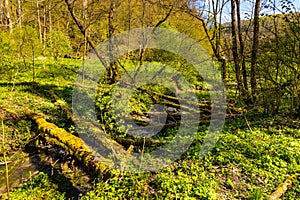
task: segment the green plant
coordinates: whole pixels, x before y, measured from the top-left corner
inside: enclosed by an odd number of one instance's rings
[[[63,193],[58,192],[55,188],[56,188],[55,184],[51,183],[47,174],[46,174],[42,172],[36,176],[31,179],[26,183],[14,189],[12,193],[11,194],[11,199],[17,200],[21,200],[23,199],[27,200],[36,199],[51,199],[64,200],[65,198],[65,194]]]
[[[259,200],[263,199],[263,192],[260,190],[262,189],[256,188],[254,189],[253,189],[249,197],[250,200]]]
[[[51,56],[56,60],[60,57],[71,54],[72,52],[72,48],[69,40],[67,36],[62,32],[58,30],[52,30],[48,36],[47,41],[47,53]]]

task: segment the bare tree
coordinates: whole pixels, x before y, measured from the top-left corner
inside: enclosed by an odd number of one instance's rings
[[[101,56],[98,52],[96,48],[94,47],[96,47],[91,39],[86,34],[86,28],[88,27],[84,27],[82,23],[80,21],[76,16],[74,12],[73,5],[74,7],[74,1],[69,0],[65,0],[65,2],[67,5],[68,10],[73,20],[79,29],[82,34],[82,35],[86,37],[86,40],[88,44],[94,51],[97,57],[100,61],[103,66],[107,69],[108,68],[106,62]]]
[[[223,54],[221,42],[222,32],[221,28],[222,18],[224,7],[228,1],[226,0],[213,0],[206,5],[206,4],[205,0],[203,4],[204,5],[193,8],[191,5],[196,2],[191,2],[187,1],[184,11],[196,19],[200,21],[205,32],[206,36],[208,39],[211,47],[213,51],[214,55],[217,60],[221,65],[222,71],[222,77],[224,85],[225,87],[226,83],[226,68],[227,62],[225,57]],[[207,12],[209,17],[212,13],[212,17],[205,18],[203,15],[207,6],[209,7]],[[209,26],[209,22],[214,25],[213,26]]]

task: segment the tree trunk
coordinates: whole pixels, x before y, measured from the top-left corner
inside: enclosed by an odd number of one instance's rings
[[[87,28],[86,29],[84,33],[84,49],[82,57],[83,62],[82,67],[82,82],[84,81],[85,71],[85,67],[84,63],[85,57],[87,53],[87,36],[88,32]],[[82,12],[83,26],[86,27],[88,26],[86,26],[87,19],[86,16],[87,0],[83,0],[82,3]]]
[[[232,23],[231,21],[232,29],[232,52],[235,66],[236,80],[238,85],[238,89],[242,96],[243,98],[244,96],[244,91],[242,82],[241,77],[240,68],[240,64],[238,52],[237,36],[236,31],[236,15],[235,0],[231,0],[231,15]]]
[[[47,11],[46,7],[47,5],[47,1],[44,1],[43,16],[43,48],[44,52],[46,48],[47,32]]]
[[[8,28],[9,26],[10,33],[12,33],[12,22],[10,14],[10,11],[9,4],[8,0],[5,0],[4,3],[5,10],[7,22]]]
[[[52,12],[51,14],[52,6],[51,1],[49,1],[49,10],[48,8],[49,12],[48,10],[49,22],[49,32],[53,31],[52,30]]]
[[[240,53],[242,69],[243,80],[244,88],[246,92],[248,91],[247,74],[245,59],[244,52],[244,43],[242,35],[241,22],[240,4],[240,0],[236,0],[237,11],[237,15],[238,31],[238,35],[240,47]]]
[[[0,2],[0,22],[2,26],[4,24],[3,20],[4,18],[3,13],[4,11],[3,4],[2,0]]]
[[[226,60],[225,59],[222,59],[218,61],[221,62],[222,74],[222,79],[225,89],[226,87],[226,77],[227,73],[226,64]]]
[[[42,44],[43,39],[42,41],[42,29],[40,17],[39,1],[40,0],[36,0],[36,4],[37,14],[37,18],[39,33],[40,41]]]
[[[73,11],[73,7],[70,1],[69,0],[65,0],[66,5],[67,3],[68,10],[73,20],[79,29],[81,33],[85,36],[86,29],[79,21],[75,15],[75,13]],[[100,60],[101,64],[103,65],[105,69],[108,69],[106,62],[101,56],[100,54],[95,47],[95,46],[92,41],[87,35],[86,37],[87,43],[88,43],[90,47],[94,50],[94,52],[99,60]]]
[[[112,84],[116,82],[119,74],[118,71],[118,66],[114,60],[111,59],[114,59],[113,52],[114,47],[113,46],[113,42],[111,39],[115,31],[114,22],[114,15],[116,3],[115,0],[112,0],[110,4],[110,6],[108,16],[108,33],[107,37],[109,41],[109,49],[108,49],[110,57],[110,62],[109,67],[107,70],[107,82],[110,84]]]
[[[21,0],[18,0],[17,4],[18,2],[17,15],[17,19],[18,17],[17,21],[18,20],[19,27],[22,28],[22,20],[21,5]]]
[[[251,61],[251,79],[250,81],[251,85],[251,89],[253,102],[255,105],[255,103],[257,99],[257,87],[256,76],[257,60],[258,50],[258,46],[259,40],[258,42],[259,36],[259,25],[260,27],[259,20],[259,16],[261,0],[256,0],[255,4],[254,17],[254,21],[253,40],[252,46]]]
[[[218,29],[218,35],[217,40],[219,41],[215,44],[218,46],[219,46],[218,55],[219,55],[218,60],[221,64],[222,72],[222,79],[224,86],[225,89],[226,87],[226,72],[227,74],[226,66],[226,62],[227,64],[225,57],[222,57],[221,54],[221,38],[222,30],[219,24]],[[225,2],[226,1],[222,0],[221,4],[219,5],[220,7],[220,11],[218,12],[219,14],[219,22],[221,25],[222,21],[222,15],[225,4]]]

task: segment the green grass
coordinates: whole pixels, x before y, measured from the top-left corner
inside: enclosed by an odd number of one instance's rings
[[[17,188],[16,187],[12,193],[11,192],[10,198],[16,200],[21,200],[26,199],[24,200],[43,199],[53,199],[62,200],[66,199],[65,194],[58,191],[58,189],[57,185],[51,182],[48,175],[42,172],[40,174],[31,179],[26,183]],[[4,197],[5,200],[8,197]]]
[[[124,173],[105,181],[99,180],[89,192],[81,195],[82,199],[198,199],[266,199],[287,177],[300,171],[300,121],[282,116],[264,116],[255,114],[248,117],[252,132],[248,128],[244,118],[228,119],[217,143],[213,150],[205,157],[200,159],[198,155],[203,138],[207,131],[206,127],[200,128],[198,137],[184,156],[170,166],[153,173],[132,174]],[[36,60],[36,69],[35,84],[31,84],[32,76],[31,70],[20,68],[18,72],[1,73],[0,86],[1,93],[0,104],[7,109],[16,110],[21,117],[23,107],[25,106],[39,113],[43,113],[48,120],[66,129],[70,128],[66,123],[65,114],[49,92],[53,91],[57,96],[70,104],[72,95],[72,86],[74,82],[76,73],[81,63],[80,60],[60,59],[59,61],[49,60]],[[53,179],[47,170],[28,182],[14,189],[11,194],[14,199],[66,199],[68,191],[60,191],[59,187],[65,179]],[[27,121],[5,121],[5,127],[7,134],[5,150],[10,151],[9,159],[14,158],[16,149],[22,149],[34,134],[30,129],[32,125]],[[282,199],[298,199],[300,192],[299,180],[294,180],[293,184],[284,195]],[[70,177],[66,172],[60,171],[61,176]],[[169,135],[173,134],[171,129]],[[14,150],[12,144],[16,146]]]
[[[100,181],[95,189],[91,191],[85,199],[100,199],[98,195],[109,198],[134,198],[139,197],[147,199],[155,198],[204,199],[266,199],[276,188],[280,184],[290,175],[299,172],[300,168],[300,140],[291,135],[287,132],[279,130],[268,131],[268,127],[252,127],[252,133],[244,125],[244,120],[238,120],[231,122],[227,122],[216,146],[212,152],[201,160],[195,153],[200,147],[200,141],[192,147],[184,158],[171,166],[153,174],[124,174],[107,182]],[[299,181],[295,180],[292,186],[284,196],[283,199],[296,199],[300,192]],[[272,118],[260,119],[263,121],[269,121],[273,120]],[[300,131],[297,129],[289,129],[292,130],[299,135]]]
[[[161,199],[169,198],[190,199],[267,199],[267,196],[273,192],[279,184],[283,182],[288,176],[299,172],[300,168],[300,140],[289,133],[292,131],[299,136],[300,133],[298,129],[288,128],[288,132],[284,129],[275,129],[270,132],[269,127],[262,127],[252,126],[253,132],[243,125],[244,120],[236,120],[232,122],[227,122],[216,146],[207,156],[200,160],[196,153],[200,147],[200,142],[195,143],[183,159],[176,162],[170,166],[154,173],[149,173],[135,174],[125,173],[106,181],[100,180],[90,192],[82,197],[82,199],[122,199],[127,198],[150,199],[154,198]],[[300,192],[299,181],[295,180],[292,187],[285,194],[283,199],[296,199]],[[13,192],[19,194],[23,189],[26,194],[27,188],[22,186]],[[272,121],[274,118],[267,118],[262,121]],[[42,179],[37,181],[48,181]]]

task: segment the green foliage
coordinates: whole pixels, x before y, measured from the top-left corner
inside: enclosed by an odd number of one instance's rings
[[[38,31],[34,28],[28,26],[22,29],[18,28],[14,29],[12,36],[13,41],[12,42],[13,49],[12,50],[17,54],[19,59],[25,59],[29,57],[29,58],[33,59],[41,55],[42,49],[42,45],[40,40],[39,39],[39,35]]]
[[[54,184],[50,182],[48,175],[42,172],[38,174],[38,175],[31,179],[26,183],[14,189],[10,196],[11,199],[17,200],[21,200],[26,199],[24,200],[41,199],[49,199],[64,200],[65,198],[65,194],[61,193],[56,190],[57,188]]]
[[[262,193],[261,189],[257,188],[255,190],[254,188],[249,197],[250,200],[259,200],[263,199],[263,191]]]
[[[215,148],[206,157],[199,159],[199,152],[207,130],[206,126],[200,127],[197,138],[186,154],[171,166],[155,173],[137,174],[123,174],[105,181],[100,181],[83,199],[98,199],[153,198],[204,199],[238,199],[242,198],[259,199],[265,198],[281,183],[285,180],[286,175],[300,171],[299,125],[298,120],[288,120],[282,117],[276,118],[272,116],[265,118],[256,115],[249,120],[252,131],[248,130],[246,121],[242,118],[227,121],[226,125]],[[26,84],[31,78],[31,73],[26,69],[28,57],[33,58],[40,53],[39,42],[37,32],[28,28],[27,33],[18,30],[12,35],[3,32],[0,39],[1,51],[5,55],[1,59],[1,70],[10,72],[1,74],[1,94],[0,103],[5,106],[16,107],[25,105],[36,111],[47,115],[49,119],[64,128],[68,126],[64,111],[55,101],[49,92],[52,91],[67,102],[71,104],[72,86],[80,61],[68,59],[59,59],[60,63],[52,60],[35,60],[36,74],[36,84]],[[48,175],[42,174],[14,190],[12,194],[13,199],[41,199],[45,198],[64,199],[65,195],[58,192],[57,186],[50,181]],[[102,79],[98,86],[96,104],[99,114],[99,118],[104,124],[105,128],[113,133],[127,133],[117,126],[111,107],[112,95],[115,85],[108,85]],[[13,148],[18,149],[32,137],[30,131],[31,123],[21,120],[16,123],[7,123],[6,126],[19,128],[7,130],[9,137],[17,143]],[[142,113],[149,110],[152,104],[151,95],[136,91],[130,100],[130,107],[127,113]],[[203,87],[203,81],[191,67],[185,63],[165,62],[184,75],[195,88]],[[293,69],[285,70],[283,62],[278,75],[281,84],[287,83],[295,78]],[[294,186],[288,190],[284,197],[286,199],[295,199],[300,192],[298,180],[296,180]],[[270,61],[268,72],[273,80],[274,78],[270,71],[276,70],[276,63],[272,59],[276,54],[265,52],[265,59]],[[57,58],[64,55],[68,48],[68,45],[60,49],[53,49],[49,54]],[[154,85],[148,85],[144,88],[171,95],[169,91],[160,86]],[[170,139],[177,133],[175,128],[166,131],[159,136]],[[53,34],[51,46],[57,42],[58,47],[65,46],[59,42],[62,33]],[[263,89],[275,84],[271,80],[261,83]],[[200,100],[209,99],[208,92],[198,94]],[[17,84],[12,88],[11,82],[18,68],[19,75],[14,77]],[[287,84],[286,88],[280,88],[289,93],[293,88]],[[157,58],[160,52],[155,52],[148,57]],[[267,98],[273,91],[268,92],[262,93]],[[134,67],[127,63],[125,65],[129,70]],[[283,46],[277,51],[285,53]],[[21,44],[21,49],[15,48],[16,44]],[[31,44],[36,42],[37,46],[33,48]],[[272,99],[278,99],[275,93]],[[169,56],[166,52],[163,56]],[[26,34],[32,32],[31,36]],[[262,65],[260,70],[264,71]]]
[[[169,198],[188,199],[239,199],[243,198],[248,199],[264,199],[275,190],[277,186],[285,180],[287,174],[293,174],[299,170],[299,166],[300,154],[299,149],[300,141],[288,133],[293,130],[299,133],[298,129],[291,129],[284,126],[288,122],[279,117],[276,120],[277,127],[280,123],[281,127],[280,130],[274,126],[274,119],[270,118],[266,118],[255,122],[251,120],[253,132],[249,131],[244,119],[238,119],[227,123],[214,150],[201,160],[199,160],[198,155],[203,137],[203,132],[207,132],[207,128],[203,127],[199,131],[199,141],[197,140],[194,147],[189,149],[187,153],[187,157],[160,171],[153,174],[125,174],[120,177],[112,179],[107,182],[100,182],[98,186],[87,195],[84,199],[126,198]],[[285,194],[284,199],[294,198],[300,191],[296,181],[293,187]],[[273,121],[273,128],[270,132],[270,121]]]
[[[109,85],[104,82],[100,82],[98,86],[97,94],[96,99],[96,106],[98,114],[98,117],[103,128],[109,132],[113,132],[119,134],[126,134],[126,130],[122,129],[124,128],[118,126],[115,120],[115,116],[113,112],[111,107],[112,101],[112,93],[115,85]],[[120,108],[118,109],[124,109],[124,107]]]
[[[149,178],[149,174],[143,174],[135,175],[129,174],[125,174],[118,177],[112,178],[108,181],[107,182],[101,181],[98,183],[94,190],[90,191],[87,195],[82,197],[83,200],[108,199],[139,199],[148,198],[152,196],[146,192],[150,187],[148,186],[147,185],[147,178]]]
[[[234,185],[233,181],[229,178],[226,183],[227,183],[228,190],[229,189],[234,189],[235,186]]]
[[[261,45],[261,49],[258,61],[258,68],[259,74],[265,79],[261,79],[260,84],[260,90],[259,97],[266,113],[277,114],[275,113],[284,112],[292,114],[299,114],[300,103],[299,100],[299,91],[297,85],[299,85],[300,61],[300,43],[299,39],[300,35],[299,17],[299,13],[292,13],[263,17],[264,26],[272,28],[272,32],[263,31],[269,36],[260,41]]]
[[[31,69],[31,75],[33,82],[36,74],[35,69],[35,63],[34,65],[35,58],[41,55],[42,47],[41,43],[39,40],[38,32],[32,27],[29,26],[21,29],[19,28],[14,29],[12,34],[3,31],[0,35],[0,44],[1,50],[2,55],[0,61],[0,72],[7,71],[9,76],[10,81],[14,80],[18,74],[21,70],[27,70]]]
[[[11,41],[11,38],[9,33],[4,31],[1,31],[0,34],[0,51],[1,55],[0,59],[1,63],[1,71],[3,71],[4,67],[8,67],[10,68],[12,64],[11,61],[14,61],[13,56],[14,56],[14,52],[12,51],[13,45]]]
[[[72,53],[72,49],[70,41],[68,37],[62,32],[58,30],[52,30],[49,34],[47,40],[47,52],[48,54],[56,59],[64,56],[69,55]]]
[[[7,32],[3,31],[0,31],[0,55],[1,53],[0,60],[0,80],[4,78],[4,76],[8,76],[9,79],[12,80],[17,71],[18,67],[16,67],[17,60],[16,59],[16,55],[17,55],[13,50],[13,46],[12,39],[11,35]]]

